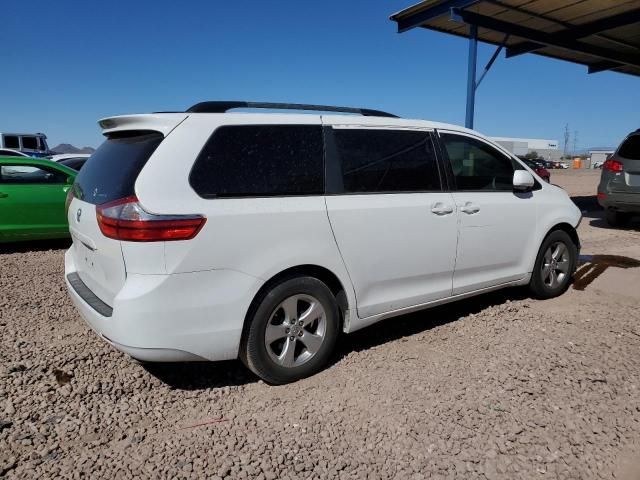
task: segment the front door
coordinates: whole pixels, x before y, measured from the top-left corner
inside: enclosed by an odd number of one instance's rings
[[[397,129],[351,125],[334,125],[325,129],[327,149],[327,210],[336,241],[355,289],[358,314],[361,318],[414,306],[450,296],[456,248],[457,222],[452,193],[443,191],[440,172],[432,141],[432,132],[422,129]]]
[[[520,279],[526,276],[530,260],[525,254],[536,231],[537,212],[534,192],[515,192],[513,188],[514,160],[501,151],[478,137],[457,133],[440,131],[440,140],[451,167],[455,185],[453,193],[459,220],[459,235],[456,265],[453,281],[453,295],[460,294]]]

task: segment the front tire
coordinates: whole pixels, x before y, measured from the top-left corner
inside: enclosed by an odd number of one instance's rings
[[[556,297],[565,292],[569,286],[573,274],[576,268],[578,252],[577,247],[569,235],[561,230],[555,230],[546,237],[541,246],[537,257],[529,286],[531,292],[536,298],[545,299]]]
[[[313,277],[301,276],[288,279],[274,286],[257,299],[250,315],[240,351],[240,358],[249,369],[266,382],[275,385],[289,383],[312,375],[326,365],[335,346],[339,329],[339,310],[335,297],[327,285]]]

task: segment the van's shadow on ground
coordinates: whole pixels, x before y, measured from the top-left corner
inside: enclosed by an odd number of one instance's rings
[[[414,313],[388,319],[352,334],[340,336],[337,347],[329,366],[333,365],[352,352],[365,350],[405,337],[414,335],[457,320],[470,314],[479,312],[491,306],[503,304],[508,300],[518,300],[527,298],[527,290],[520,288],[512,288],[501,291],[492,292],[472,298]],[[226,362],[159,363],[147,363],[141,365],[145,370],[172,388],[183,390],[194,390],[242,385],[257,382],[258,378],[254,375],[239,361],[230,361]]]
[[[44,240],[35,240],[7,243],[0,243],[0,254],[23,253],[30,252],[66,249],[70,247],[72,243],[70,238],[64,238],[66,239]]]

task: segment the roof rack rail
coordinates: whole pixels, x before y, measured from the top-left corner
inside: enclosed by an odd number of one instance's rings
[[[322,111],[360,114],[364,116],[368,116],[389,117],[398,118],[398,116],[387,112],[377,110],[361,108],[331,106],[325,105],[298,104],[292,103],[255,102],[236,101],[208,101],[195,104],[185,111],[188,113],[223,113],[229,110],[237,108],[274,109],[301,110]]]

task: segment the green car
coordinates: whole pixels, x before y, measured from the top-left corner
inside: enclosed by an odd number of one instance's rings
[[[0,156],[0,243],[27,240],[62,238],[69,236],[68,223],[65,210],[66,196],[78,172],[50,160],[27,157],[10,157]]]

